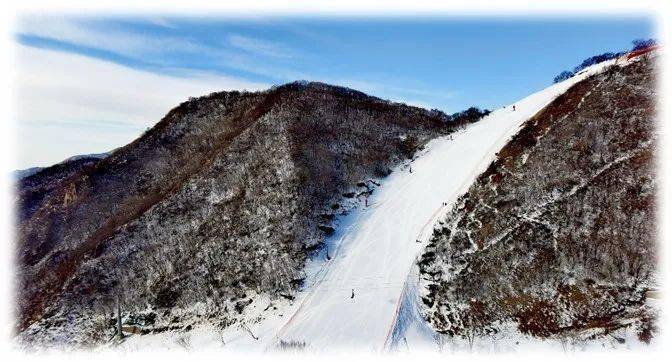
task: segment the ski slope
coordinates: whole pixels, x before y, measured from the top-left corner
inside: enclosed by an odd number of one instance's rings
[[[579,75],[535,93],[516,103],[516,112],[509,106],[495,111],[480,121],[449,137],[434,140],[427,145],[425,151],[411,163],[412,173],[406,165],[395,170],[370,199],[372,206],[365,208],[351,224],[343,226],[346,230],[338,242],[332,258],[312,287],[276,333],[274,341],[303,341],[314,350],[337,349],[380,351],[388,348],[394,330],[401,331],[397,318],[400,311],[408,315],[408,297],[402,298],[416,256],[433,231],[434,224],[449,211],[458,197],[466,191],[476,178],[492,161],[496,154],[519,129],[522,124],[574,84],[613,63],[612,61],[596,65]]]
[[[326,240],[331,258],[325,262],[325,251],[306,264],[307,288],[299,293],[295,302],[271,300],[266,296],[255,296],[253,304],[245,308],[244,323],[238,323],[223,330],[205,325],[188,332],[173,332],[133,336],[117,347],[130,352],[150,348],[162,349],[185,345],[184,340],[188,338],[190,348],[198,349],[223,347],[238,351],[276,350],[281,341],[305,343],[308,351],[352,350],[373,351],[436,348],[434,333],[420,316],[417,303],[417,271],[414,261],[433,231],[434,226],[493,160],[496,154],[520,128],[523,123],[576,83],[616,62],[608,61],[588,68],[580,74],[531,95],[515,103],[516,111],[510,106],[496,110],[482,120],[448,136],[431,141],[411,163],[399,166],[386,178],[369,199],[369,206],[360,205],[339,220],[335,235]],[[269,311],[270,304],[276,307]]]

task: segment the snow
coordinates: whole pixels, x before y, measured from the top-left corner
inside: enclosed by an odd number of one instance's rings
[[[412,162],[412,173],[403,166],[392,173],[370,199],[374,206],[363,210],[355,224],[347,226],[347,232],[342,238],[328,268],[301,302],[297,310],[278,332],[276,340],[303,341],[316,350],[347,348],[380,351],[387,347],[399,314],[407,314],[411,312],[397,313],[409,293],[402,293],[417,255],[432,232],[434,224],[450,209],[459,196],[465,192],[475,179],[492,161],[495,155],[519,129],[521,125],[575,83],[613,63],[613,61],[595,65],[584,73],[531,95],[516,103],[516,112],[510,106],[494,111],[488,116],[454,135],[452,141],[448,137],[435,140],[427,145],[425,152]],[[428,334],[421,328],[412,328],[413,334],[426,339]],[[353,288],[356,297],[351,298]]]
[[[381,351],[391,349],[436,348],[437,336],[427,327],[417,311],[415,283],[417,279],[414,260],[431,234],[437,221],[447,213],[456,201],[493,160],[496,154],[520,128],[522,124],[574,84],[614,63],[609,61],[586,68],[585,72],[533,94],[515,103],[516,111],[510,106],[496,110],[480,121],[450,136],[431,141],[411,163],[412,173],[408,163],[398,167],[369,198],[369,206],[360,205],[339,221],[336,234],[327,240],[331,260],[324,262],[324,252],[306,265],[307,287],[299,295],[295,303],[277,306],[276,311],[263,311],[270,301],[255,301],[254,307],[246,310],[247,326],[257,339],[252,338],[249,332],[238,326],[229,327],[221,333],[205,328],[192,330],[191,344],[224,346],[239,350],[274,350],[280,342],[305,342],[310,351],[339,350]],[[123,349],[133,349],[138,345],[163,345],[166,338],[174,339],[179,337],[133,336]],[[163,338],[163,342],[150,342],[150,338]]]

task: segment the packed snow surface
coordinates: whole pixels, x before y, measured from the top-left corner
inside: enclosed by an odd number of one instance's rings
[[[342,347],[381,350],[385,348],[395,324],[404,286],[416,256],[433,231],[434,224],[451,208],[458,197],[465,192],[475,179],[492,161],[495,155],[519,129],[523,123],[578,81],[611,63],[606,61],[585,73],[531,95],[515,104],[515,112],[511,106],[496,110],[482,120],[451,136],[435,140],[428,144],[425,151],[407,167],[393,173],[372,196],[370,203],[356,223],[348,227],[325,273],[321,276],[295,312],[277,334],[278,339],[286,341],[301,341],[317,350]]]

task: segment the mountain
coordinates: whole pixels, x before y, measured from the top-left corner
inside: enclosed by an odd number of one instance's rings
[[[444,335],[434,331],[418,313],[419,274],[414,267],[414,260],[432,234],[434,226],[487,168],[496,155],[527,122],[575,84],[594,74],[605,71],[613,61],[588,67],[583,73],[530,95],[517,102],[515,110],[510,106],[495,110],[475,123],[446,136],[438,137],[428,142],[422,151],[393,168],[390,176],[375,181],[380,184],[366,202],[361,202],[336,221],[333,235],[325,238],[324,247],[308,258],[303,269],[306,277],[292,301],[272,300],[256,294],[250,294],[247,305],[234,323],[224,327],[190,324],[195,318],[181,320],[171,326],[172,330],[127,338],[118,347],[128,351],[163,346],[187,347],[195,349],[216,347],[234,350],[299,350],[317,351],[352,350],[367,351],[436,349],[439,340],[439,348],[447,348]],[[459,336],[449,343],[459,342]]]
[[[31,167],[26,169],[16,170],[12,172],[13,178],[18,181],[34,175],[47,168],[51,168],[51,172],[62,172],[69,169],[75,169],[87,162],[76,162],[81,160],[90,161],[94,161],[106,157],[110,152],[105,153],[89,154],[72,156],[57,164],[47,167]],[[48,178],[43,177],[39,177],[43,180]],[[56,171],[58,169],[61,171]]]
[[[418,331],[425,337],[420,346],[410,341],[405,324],[414,313],[414,306],[410,301],[417,291],[409,286],[418,279],[411,267],[426,240],[431,236],[434,225],[487,167],[496,154],[520,128],[528,120],[587,74],[583,74],[532,94],[517,102],[515,110],[510,106],[497,109],[459,132],[433,140],[407,166],[395,169],[370,199],[370,206],[358,210],[355,216],[339,226],[339,236],[330,241],[333,257],[319,272],[300,299],[298,307],[286,309],[292,314],[277,327],[264,323],[256,328],[262,344],[285,345],[295,342],[303,343],[311,350],[323,351],[343,349],[349,350],[378,351],[389,349],[425,348],[434,344],[434,337],[423,328]],[[604,68],[602,64],[586,71],[592,74]]]
[[[656,133],[655,108],[657,94],[655,60],[644,59],[624,66],[615,65],[578,83],[530,119],[439,223],[418,262],[420,273],[419,307],[422,315],[440,335],[474,343],[480,339],[491,345],[490,337],[512,329],[526,336],[572,343],[607,336],[625,344],[625,330],[633,331],[641,341],[648,343],[655,329],[656,311],[650,304],[656,289],[656,197],[655,157]]]
[[[353,90],[319,83],[297,82],[255,93],[223,92],[187,101],[174,109],[144,135],[100,160],[75,160],[25,178],[18,183],[18,339],[28,346],[99,345],[115,338],[117,307],[128,338],[109,345],[130,351],[150,346],[213,347],[260,350],[297,349],[320,351],[344,349],[382,350],[432,348],[459,350],[459,344],[514,347],[528,340],[566,344],[604,343],[631,345],[633,334],[646,344],[656,333],[655,166],[655,60],[648,56],[613,59],[589,66],[573,76],[492,113],[471,109],[451,116],[378,99]]]
[[[123,313],[130,318],[150,321],[156,330],[175,328],[185,315],[198,315],[219,326],[230,326],[256,295],[291,299],[304,280],[304,259],[334,231],[332,221],[373,192],[378,181],[430,140],[451,133],[465,124],[466,120],[455,121],[445,114],[381,100],[353,90],[319,83],[296,82],[261,92],[222,92],[190,100],[171,110],[158,124],[136,140],[101,159],[79,158],[44,170],[21,180],[18,186],[18,337],[28,343],[65,344],[94,344],[108,340],[115,331],[110,322],[118,301],[123,307]]]
[[[17,170],[13,171],[12,175],[14,179],[18,180],[31,176],[45,168],[41,167],[29,167],[31,168]]]

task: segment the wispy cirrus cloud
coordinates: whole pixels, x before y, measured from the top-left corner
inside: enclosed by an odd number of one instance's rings
[[[203,55],[222,56],[223,52],[219,49],[205,45],[187,37],[148,34],[128,31],[112,27],[104,27],[91,20],[84,19],[62,18],[50,17],[46,19],[33,16],[21,19],[17,30],[19,35],[36,37],[64,42],[78,46],[107,51],[124,56],[134,58],[145,58],[149,57],[158,58],[162,55],[173,53],[191,53]]]
[[[176,29],[177,27],[176,25],[167,19],[163,17],[151,17],[146,19],[146,21],[156,26],[157,26],[170,29]]]
[[[178,25],[161,17],[147,18],[144,22],[167,30],[156,32],[143,32],[112,22],[85,18],[33,17],[21,18],[18,29],[19,34],[55,40],[78,46],[101,50],[140,61],[149,65],[156,72],[177,74],[193,72],[191,61],[195,59],[203,65],[203,61],[221,73],[237,73],[257,79],[264,79],[271,83],[282,83],[301,79],[321,81],[346,86],[364,91],[368,93],[394,100],[432,98],[449,99],[455,95],[451,92],[407,81],[396,82],[368,77],[341,77],[319,69],[296,69],[294,62],[296,56],[300,53],[282,43],[268,40],[257,36],[249,36],[241,32],[233,32],[225,35],[221,46],[214,46],[197,38],[193,39],[181,32],[172,31]],[[187,64],[180,64],[180,59],[187,61]]]
[[[295,80],[311,80],[354,88],[379,97],[428,108],[438,106],[442,99],[452,98],[453,94],[424,84],[385,75],[334,73],[318,55],[255,35],[250,37],[246,29],[223,31],[220,37],[208,37],[197,31],[190,32],[176,20],[166,20],[162,18],[120,21],[82,18],[33,17],[21,19],[17,30],[19,49],[19,76],[16,80],[18,99],[19,167],[52,164],[75,154],[104,152],[128,143],[157,121],[171,108],[189,97],[227,89],[242,89],[255,90]],[[23,37],[35,37],[39,41],[27,40]]]
[[[180,77],[154,73],[80,55],[19,45],[17,49],[18,71],[16,80],[17,110],[19,137],[19,167],[23,168],[37,165],[49,165],[60,161],[75,154],[104,152],[130,142],[145,129],[154,125],[173,107],[192,96],[197,96],[223,90],[256,90],[268,88],[269,84],[204,72],[189,72]]]
[[[298,70],[291,64],[287,64],[286,60],[295,58],[299,53],[284,44],[260,38],[234,33],[226,35],[223,46],[217,47],[182,36],[138,33],[118,27],[104,26],[92,20],[72,18],[56,18],[50,17],[46,19],[32,17],[22,20],[19,29],[20,34],[36,36],[106,51],[158,65],[166,72],[179,73],[189,69],[170,63],[173,54],[189,54],[200,59],[209,58],[213,67],[218,67],[224,72],[233,70],[267,79],[272,83],[281,83],[297,80],[316,80],[350,87],[393,100],[414,99],[429,97],[448,99],[453,97],[454,93],[406,82],[402,85],[380,79],[344,78],[314,70]],[[146,20],[151,24],[163,27],[172,27],[176,25],[159,17]]]
[[[298,53],[283,44],[235,33],[227,35],[223,44],[216,46],[186,36],[172,35],[173,32],[155,33],[139,32],[89,19],[49,17],[45,18],[32,16],[20,19],[17,34],[22,37],[34,37],[102,51],[151,64],[176,68],[173,59],[193,58],[206,59],[222,64],[226,67],[264,76],[274,77],[277,72],[267,72],[263,69],[275,66],[260,65],[261,70],[256,70],[256,57],[261,56],[268,58],[283,59],[293,58]],[[163,18],[158,17],[145,19],[148,24],[167,29],[176,29],[177,25]],[[299,73],[283,66],[279,74]]]
[[[235,48],[259,55],[278,58],[290,58],[294,56],[294,52],[289,49],[285,46],[278,43],[256,38],[236,34],[232,34],[227,37],[228,44]]]

